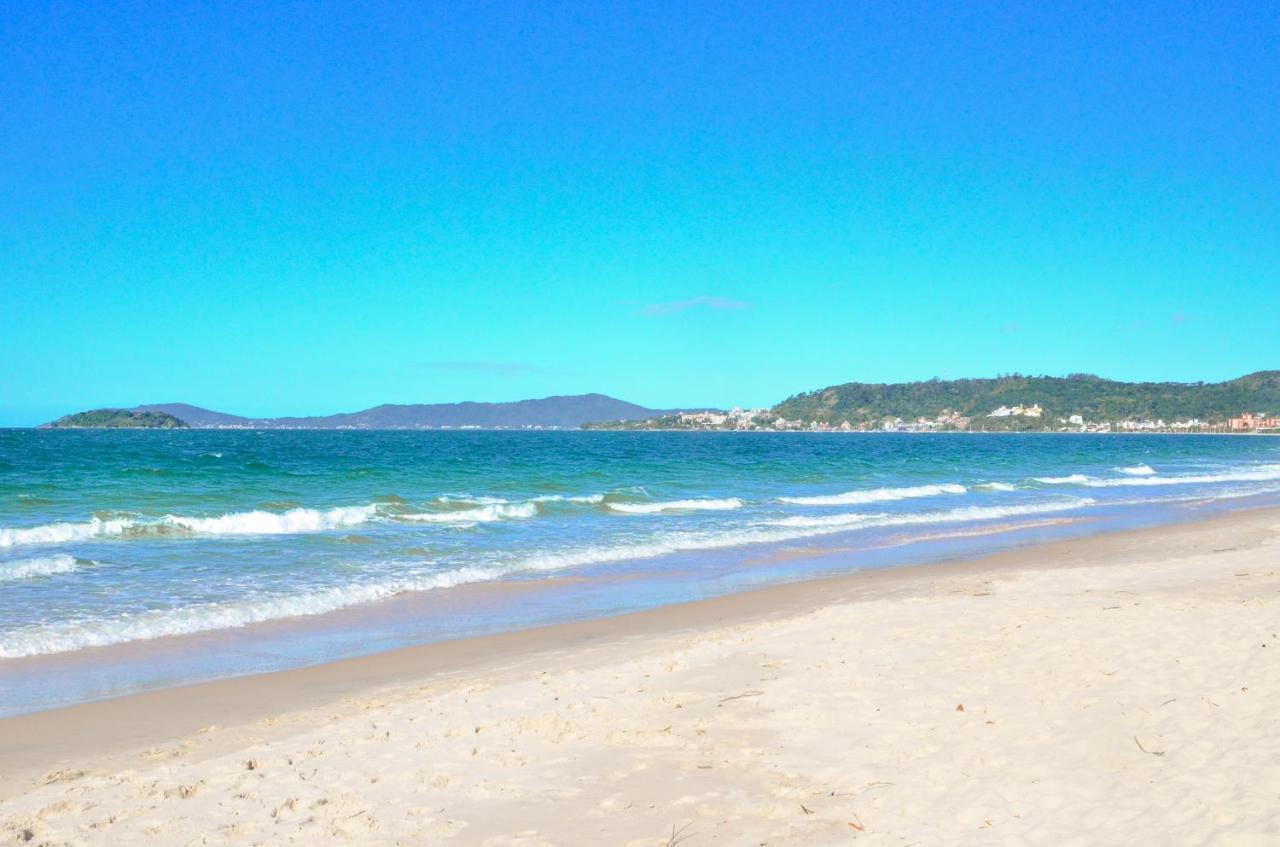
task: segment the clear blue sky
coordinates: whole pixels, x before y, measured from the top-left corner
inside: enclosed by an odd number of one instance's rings
[[[1269,3],[930,4],[645,3],[626,4],[390,3],[97,4],[14,2],[0,16],[0,424],[32,424],[78,408],[180,400],[240,414],[325,413],[389,402],[495,400],[597,390],[651,406],[765,404],[834,382],[1084,371],[1125,379],[1218,380],[1280,363],[1280,17]]]

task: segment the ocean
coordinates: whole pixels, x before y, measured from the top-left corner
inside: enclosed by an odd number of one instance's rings
[[[412,644],[624,612],[822,575],[978,554],[1042,540],[1169,522],[1280,499],[1280,438],[1221,436],[408,431],[78,431],[0,430],[0,714],[19,713],[186,682],[304,665]]]

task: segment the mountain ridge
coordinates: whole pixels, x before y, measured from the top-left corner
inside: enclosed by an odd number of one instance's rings
[[[192,428],[323,429],[428,429],[473,427],[482,428],[577,428],[587,422],[601,420],[640,420],[674,411],[652,409],[598,393],[578,395],[555,395],[542,398],[496,403],[471,401],[430,404],[383,404],[358,411],[319,416],[290,416],[267,418],[252,418],[219,412],[183,403],[144,404],[134,407],[131,411],[165,413],[185,422]]]

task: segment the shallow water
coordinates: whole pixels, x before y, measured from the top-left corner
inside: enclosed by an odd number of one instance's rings
[[[1050,537],[1167,521],[1280,494],[1280,440],[1259,437],[1151,436],[529,432],[69,431],[0,430],[0,683],[0,713],[22,711],[179,682],[297,665],[412,643],[639,608],[845,570],[980,552]]]

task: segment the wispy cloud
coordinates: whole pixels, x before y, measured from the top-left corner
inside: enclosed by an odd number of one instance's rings
[[[680,313],[692,309],[703,308],[724,311],[746,310],[752,307],[750,303],[728,298],[703,295],[683,300],[651,304],[640,309],[639,314],[647,316],[660,316]]]
[[[570,371],[517,362],[457,361],[436,361],[423,363],[422,367],[430,370],[504,376],[553,375],[571,375]]]

